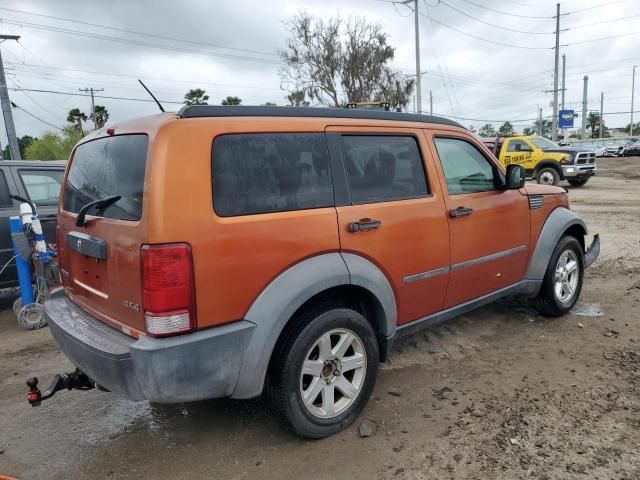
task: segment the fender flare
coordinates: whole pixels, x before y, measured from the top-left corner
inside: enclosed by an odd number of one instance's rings
[[[547,269],[552,253],[561,237],[567,230],[575,225],[578,225],[583,235],[588,233],[585,222],[577,215],[572,211],[564,207],[558,207],[552,211],[546,220],[542,228],[533,253],[530,259],[525,278],[532,287],[528,292],[532,296],[537,295]]]
[[[537,174],[541,169],[550,167],[555,169],[559,175],[561,180],[565,177],[561,166],[556,160],[550,159],[543,159],[537,163],[533,171],[532,176],[534,178],[536,178]]]
[[[383,334],[386,335],[391,330],[389,322],[393,322],[394,332],[396,318],[395,297],[387,279],[377,267],[367,260],[356,255],[333,252],[306,259],[292,266],[273,279],[254,301],[244,318],[256,326],[246,350],[236,385],[231,396],[233,398],[250,398],[259,396],[262,392],[270,360],[277,341],[289,320],[302,305],[314,296],[332,287],[353,284],[367,289],[379,299],[387,316]]]

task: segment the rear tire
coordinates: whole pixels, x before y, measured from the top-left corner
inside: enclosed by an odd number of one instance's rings
[[[585,185],[588,181],[589,179],[587,178],[585,179],[579,179],[567,180],[570,185],[574,187],[581,187]]]
[[[584,265],[582,247],[576,238],[571,236],[562,236],[555,248],[548,265],[539,294],[533,301],[534,307],[544,316],[559,317],[569,312],[576,303],[580,295],[583,281]]]
[[[560,181],[560,175],[556,169],[552,167],[544,167],[537,172],[535,177],[538,184],[551,185],[555,186],[559,185]]]
[[[324,304],[301,314],[293,320],[295,325],[284,334],[276,349],[267,380],[266,391],[269,403],[284,423],[299,436],[315,439],[323,438],[343,430],[354,422],[366,405],[375,385],[379,360],[377,339],[371,324],[359,313],[353,310]]]

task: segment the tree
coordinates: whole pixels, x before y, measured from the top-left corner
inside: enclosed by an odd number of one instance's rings
[[[240,105],[242,101],[239,97],[235,96],[227,96],[226,98],[222,100],[221,104],[224,105]]]
[[[498,134],[502,136],[511,135],[515,133],[515,130],[512,124],[508,121],[506,121],[500,126],[498,130]]]
[[[286,24],[289,35],[285,50],[279,52],[283,64],[280,71],[282,88],[290,91],[288,99],[292,105],[302,105],[305,98],[328,106],[339,107],[346,103],[372,101],[388,101],[393,108],[407,106],[416,81],[391,69],[388,65],[394,58],[395,48],[389,45],[387,35],[379,24],[371,24],[363,18],[352,18],[344,21],[336,17],[324,20],[302,12]]]
[[[488,123],[484,125],[478,130],[478,134],[482,137],[491,137],[496,136],[496,132],[494,128],[491,124]]]
[[[74,108],[69,111],[67,118],[67,122],[71,123],[76,130],[82,134],[83,130],[82,122],[84,121],[86,122],[88,118],[86,114],[82,112],[77,108]]]
[[[109,118],[109,114],[106,107],[99,105],[95,105],[93,114],[89,117],[93,120],[95,115],[95,120],[97,128],[100,129],[105,125]]]
[[[263,106],[276,106],[278,105],[274,102],[267,102],[263,104],[261,105]]]
[[[197,88],[198,89],[191,89],[185,94],[183,103],[187,105],[208,105],[207,101],[209,98],[205,90]]]
[[[537,131],[535,127],[525,127],[523,130],[523,135],[528,136],[534,135],[538,132]]]
[[[540,123],[539,119],[534,122],[533,131],[534,132],[530,134],[539,134],[540,131],[542,132],[542,136],[549,138],[552,134],[552,121],[548,119],[542,119]],[[542,130],[539,129],[540,125]]]
[[[634,125],[633,130],[634,134],[640,134],[640,122],[635,123],[634,121]],[[625,129],[626,133],[630,134],[630,129],[631,123],[628,123],[625,127]],[[605,133],[607,133],[606,127],[605,129]]]
[[[63,129],[61,133],[57,134],[50,132],[46,132],[40,139],[36,139],[26,148],[24,158],[28,160],[67,160],[74,146],[83,136],[82,132],[79,132],[75,126],[68,126]]]
[[[34,141],[38,139],[27,135],[24,136],[17,139],[21,158],[25,159],[25,152],[27,147]],[[11,159],[10,151],[8,144],[0,153],[0,159],[4,159],[7,160]]]
[[[601,118],[599,112],[590,112],[587,117],[586,122],[586,127],[591,130],[591,138],[600,138],[600,122]],[[603,137],[608,137],[609,133],[605,123],[603,119]]]
[[[303,90],[293,90],[288,96],[287,94],[287,99],[291,106],[300,107],[302,106],[307,107],[309,106],[309,102],[305,100],[306,95]]]

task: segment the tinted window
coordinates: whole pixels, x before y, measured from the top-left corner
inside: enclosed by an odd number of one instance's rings
[[[367,203],[417,197],[427,195],[428,191],[423,164],[415,138],[410,136],[368,136],[346,135],[342,137],[344,157],[352,200],[353,203]]]
[[[531,149],[528,144],[522,141],[518,140],[510,140],[507,152],[523,152],[527,151],[527,152],[531,151]]]
[[[148,139],[147,135],[122,135],[98,139],[78,146],[73,157],[64,191],[64,210],[77,213],[86,203],[120,194],[121,199],[100,212],[102,217],[126,220],[137,220],[141,218]],[[88,214],[96,214],[96,210],[91,210]]]
[[[59,198],[62,179],[64,172],[61,170],[19,170],[19,174],[26,190],[27,194],[31,201],[38,205],[53,205],[57,204]]]
[[[436,138],[435,142],[445,176],[449,194],[465,193],[494,190],[494,168],[475,146],[465,140],[449,138]]]
[[[4,172],[4,171],[0,170],[0,207],[12,207],[12,201],[9,196],[10,194],[9,189]]]
[[[213,187],[215,212],[221,216],[230,216],[307,209],[332,206],[334,202],[326,140],[323,133],[274,133],[270,134],[249,134],[227,135],[216,138],[213,147]]]

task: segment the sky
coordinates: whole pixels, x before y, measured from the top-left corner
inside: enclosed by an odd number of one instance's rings
[[[281,89],[278,51],[284,49],[287,36],[285,22],[303,10],[323,18],[361,16],[382,26],[396,50],[392,67],[407,74],[415,74],[414,17],[411,8],[385,0],[237,0],[231,1],[209,0],[111,0],[107,2],[64,0],[3,0],[0,10],[0,33],[21,35],[19,42],[7,41],[0,45],[11,99],[19,108],[13,110],[17,134],[37,136],[65,125],[68,111],[76,107],[89,114],[91,106],[89,97],[28,90],[40,90],[78,94],[81,88],[105,89],[96,95],[118,98],[96,98],[96,104],[105,105],[110,113],[110,124],[158,111],[136,80],[141,78],[169,110],[178,110],[187,90],[201,87],[210,95],[209,104],[218,104],[228,95],[240,96],[244,104],[257,105],[269,102],[285,105],[287,92]],[[497,126],[509,119],[518,130],[531,125],[542,107],[544,117],[550,119],[553,83],[556,2],[544,0],[418,0],[422,81],[422,110],[429,111],[429,91],[433,94],[433,113],[453,117],[466,126],[479,127],[488,122]],[[584,75],[588,75],[588,111],[600,109],[600,92],[604,93],[604,120],[609,127],[624,127],[629,121],[630,112],[632,66],[640,63],[640,2],[636,0],[569,0],[561,4],[560,55],[566,54],[566,107],[581,111]],[[0,124],[0,142],[6,146],[5,128]],[[636,95],[636,110],[640,110],[640,95]],[[635,76],[640,89],[640,67]]]

